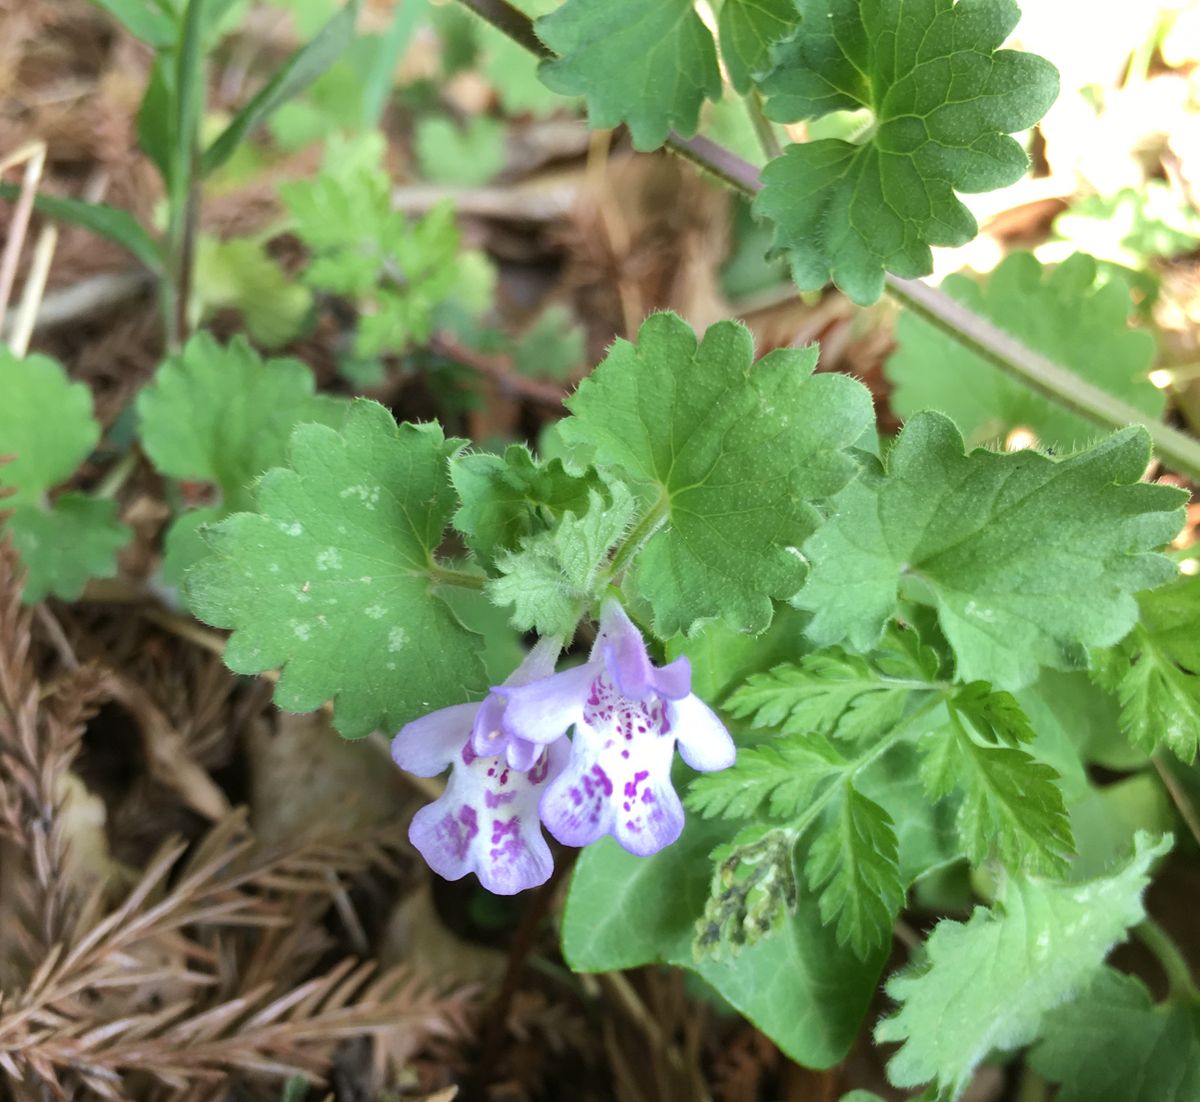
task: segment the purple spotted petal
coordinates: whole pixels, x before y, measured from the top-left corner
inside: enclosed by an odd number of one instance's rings
[[[576,728],[570,761],[565,771],[547,789],[538,810],[549,832],[566,845],[584,846],[607,834],[613,834],[622,846],[638,855],[650,855],[677,839],[684,823],[683,810],[672,788],[669,773],[673,749],[670,738],[659,738],[626,757],[621,756],[621,745],[583,725]]]
[[[480,756],[493,756],[503,754],[510,767],[522,771],[530,769],[541,748],[515,736],[504,727],[503,719],[508,703],[507,697],[494,688],[483,702],[475,719],[471,734],[473,751]],[[539,640],[522,662],[505,681],[504,686],[517,687],[544,679],[553,673],[562,644],[560,637],[547,637]]]
[[[405,725],[393,739],[391,749],[396,764],[418,776],[435,776],[447,768],[458,754],[471,730],[482,705],[476,703],[466,703],[438,710]]]
[[[503,728],[511,737],[548,745],[563,736],[571,725],[581,722],[586,697],[591,684],[598,672],[598,666],[590,662],[522,686],[500,686],[493,691],[507,699],[508,705],[504,713]]]
[[[473,871],[486,889],[496,894],[509,895],[545,882],[552,872],[552,857],[538,822],[537,809],[543,790],[564,767],[569,753],[568,743],[564,740],[545,748],[529,772],[513,771],[501,757],[484,758],[476,756],[468,743],[462,747],[445,792],[436,802],[420,810],[414,817],[408,837],[434,871],[446,879],[455,880]]]
[[[652,854],[677,839],[683,825],[683,810],[669,780],[675,744],[663,701],[655,697],[642,701],[623,696],[605,675],[598,676],[590,688],[582,723],[576,726],[570,762],[561,776],[546,789],[539,811],[550,833],[566,844],[583,846],[610,832],[628,851],[641,855]]]
[[[671,761],[669,756],[658,775],[646,770],[636,772],[629,781],[624,782],[621,802],[615,816],[613,834],[620,845],[629,852],[639,856],[649,856],[674,843],[680,837],[685,821],[684,810],[671,782],[669,770]]]
[[[572,742],[572,754],[566,769],[546,790],[539,803],[539,814],[544,824],[553,836],[565,845],[580,847],[590,844],[611,831],[614,812],[612,797],[614,786],[613,779],[599,762],[593,733],[582,727],[577,727]]]

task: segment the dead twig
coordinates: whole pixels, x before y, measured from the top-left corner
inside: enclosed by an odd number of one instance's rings
[[[493,381],[502,393],[512,397],[522,398],[556,410],[561,410],[566,396],[560,387],[523,376],[515,370],[510,357],[485,354],[465,346],[447,334],[441,333],[434,336],[429,343],[429,348],[436,353],[461,364]]]
[[[35,141],[21,147],[8,156],[0,160],[0,173],[19,164],[26,164],[20,191],[8,229],[8,237],[0,262],[0,331],[3,327],[9,302],[16,277],[18,262],[24,243],[33,209],[35,197],[45,165],[47,150],[44,142]]]

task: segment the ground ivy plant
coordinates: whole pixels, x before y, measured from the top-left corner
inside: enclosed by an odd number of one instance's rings
[[[723,320],[702,332],[662,311],[610,347],[540,446],[484,452],[433,423],[400,423],[379,403],[318,396],[308,367],[202,334],[176,346],[136,399],[143,453],[177,492],[163,575],[201,620],[230,632],[224,660],[240,674],[279,671],[274,700],[293,712],[331,703],[334,727],[349,739],[385,731],[399,767],[424,778],[450,772],[442,794],[414,817],[410,839],[438,874],[509,895],[542,885],[580,848],[560,919],[563,957],[578,972],[662,964],[692,970],[800,1063],[823,1068],[842,1060],[861,1028],[907,907],[928,921],[908,964],[884,983],[891,1008],[870,1028],[894,1049],[889,1078],[934,1100],[960,1097],[980,1063],[1028,1047],[1030,1064],[1067,1099],[1195,1099],[1200,1000],[1173,947],[1144,911],[1143,890],[1171,846],[1172,818],[1088,772],[1096,764],[1150,784],[1200,747],[1200,580],[1185,552],[1167,553],[1184,522],[1185,491],[1147,481],[1151,434],[1110,416],[1108,429],[1001,373],[953,328],[904,315],[889,372],[904,429],[881,439],[864,384],[818,368],[817,347],[757,353],[747,327]],[[1057,91],[1052,64],[1003,46],[1019,15],[1007,0],[566,0],[533,25],[506,3],[468,3],[541,57],[546,87],[583,100],[593,126],[626,125],[637,148],[689,147],[706,100],[745,95],[768,156],[754,208],[803,291],[834,283],[859,303],[877,299],[888,279],[928,274],[932,247],[963,244],[977,229],[959,195],[1012,183],[1029,163],[1017,133],[1037,122]],[[86,392],[49,359],[0,355],[6,527],[29,567],[26,598],[77,597],[88,579],[112,575],[127,532],[85,466],[101,435]],[[289,218],[311,255],[307,284],[370,305],[355,335],[361,355],[424,342],[460,273],[451,211],[410,222],[392,211],[382,170],[335,147],[318,178],[284,190]],[[946,286],[953,299],[1151,420],[1163,404],[1145,378],[1153,342],[1128,328],[1129,291],[1079,256],[1050,271],[1017,254],[980,284],[962,275]],[[256,124],[332,60],[358,5],[348,5],[194,164],[172,159],[153,128],[163,111],[195,129],[179,79],[205,28],[195,0],[178,20],[160,5],[106,4],[163,53],[141,122],[178,204],[190,173],[214,170]],[[1104,962],[1133,929],[1160,958],[1171,982],[1165,1001]],[[778,149],[779,123],[810,121],[857,111],[855,130]],[[479,609],[498,611],[529,644],[521,662],[491,652]],[[165,271],[186,251],[168,242],[134,241]],[[727,181],[739,176],[719,149],[706,164]],[[1016,452],[1000,445],[1019,427],[1036,443]],[[1147,1079],[1146,1050],[1164,1054]]]

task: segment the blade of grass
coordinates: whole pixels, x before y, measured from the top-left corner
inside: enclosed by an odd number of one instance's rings
[[[204,153],[200,167],[202,175],[208,175],[226,161],[248,134],[288,100],[300,93],[328,69],[352,41],[361,0],[352,0],[334,15],[308,43],[293,53],[261,90],[236,114],[225,129]],[[402,7],[412,7],[411,2]]]
[[[391,90],[394,71],[399,60],[408,44],[417,25],[429,8],[429,0],[400,0],[391,25],[384,37],[374,63],[363,79],[363,122],[366,127],[377,127]]]
[[[128,212],[102,203],[93,203],[78,199],[64,198],[38,193],[33,200],[34,209],[60,222],[80,226],[123,247],[146,267],[157,274],[161,274],[163,261],[161,246],[144,230]],[[12,184],[0,184],[0,199],[15,199],[20,190]]]
[[[206,97],[204,57],[207,0],[188,0],[177,52],[174,113],[175,123],[175,143],[171,153],[168,202],[167,261],[168,278],[164,283],[164,306],[168,351],[175,351],[180,347],[186,335],[199,196],[197,175],[199,131]]]

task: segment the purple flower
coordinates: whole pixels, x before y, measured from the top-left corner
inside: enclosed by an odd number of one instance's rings
[[[495,690],[481,703],[457,705],[436,711],[404,726],[391,743],[395,763],[419,776],[433,776],[454,765],[446,790],[438,800],[416,812],[408,836],[433,870],[449,881],[474,871],[485,889],[497,894],[512,894],[547,881],[553,869],[552,855],[538,823],[538,802],[547,784],[564,769],[569,750],[565,739],[548,745],[530,743],[509,734],[501,723],[507,700]],[[505,684],[514,687],[551,674],[562,644],[558,639],[542,639]]]
[[[733,765],[736,751],[727,730],[712,710],[690,692],[691,666],[684,656],[659,669],[650,662],[642,636],[615,599],[603,606],[598,637],[586,664],[519,686],[503,686],[494,691],[508,699],[502,722],[509,735],[531,743],[555,745],[570,725],[575,727],[569,764],[546,788],[540,803],[540,815],[548,830],[562,843],[582,847],[610,832],[625,849],[639,855],[650,855],[678,839],[685,816],[669,777],[676,744],[685,762],[699,771],[714,771]]]

